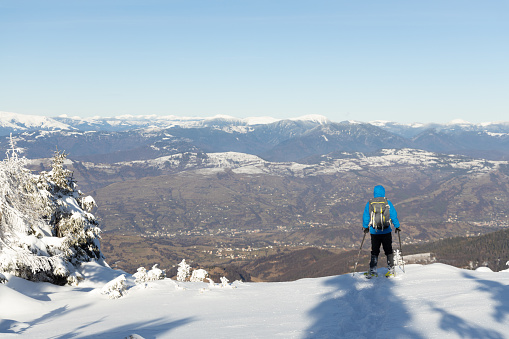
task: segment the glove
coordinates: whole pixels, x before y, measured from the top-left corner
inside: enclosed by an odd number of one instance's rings
[[[401,228],[400,230],[401,227],[397,227],[399,228],[395,228],[395,233],[397,233],[401,232]]]
[[[363,226],[363,231],[364,233],[368,233],[369,231],[369,226],[368,228],[364,228]]]

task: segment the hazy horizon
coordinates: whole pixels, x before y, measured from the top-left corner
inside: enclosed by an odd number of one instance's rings
[[[282,119],[312,114],[322,115],[333,121],[355,120],[362,121],[384,120],[401,122],[442,123],[460,119],[474,123],[503,120],[509,113],[509,66],[508,62],[509,2],[497,0],[488,3],[471,0],[453,0],[445,2],[365,1],[361,3],[342,1],[257,1],[250,2],[202,0],[191,2],[151,0],[107,1],[23,1],[8,0],[0,2],[0,41],[2,48],[0,55],[0,111],[55,117],[63,114],[80,117],[134,115],[214,116],[220,114],[242,118],[264,116]]]

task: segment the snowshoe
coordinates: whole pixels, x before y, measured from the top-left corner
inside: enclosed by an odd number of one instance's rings
[[[367,279],[370,279],[374,277],[378,277],[378,274],[376,268],[375,269],[371,269],[367,272],[363,274],[365,275]]]

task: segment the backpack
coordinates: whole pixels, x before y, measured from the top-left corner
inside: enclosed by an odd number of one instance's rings
[[[370,226],[377,230],[383,230],[390,226],[392,223],[390,216],[390,207],[388,201],[385,197],[378,197],[369,200],[369,204],[370,220],[369,226]]]

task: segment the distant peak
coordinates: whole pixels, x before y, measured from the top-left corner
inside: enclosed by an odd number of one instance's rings
[[[68,125],[61,123],[50,117],[7,112],[0,112],[0,126],[13,128],[19,130],[42,129],[67,129],[70,127]]]
[[[388,124],[392,124],[393,122],[386,120],[373,120],[375,121],[371,121],[368,123],[376,126],[384,126]]]
[[[455,119],[447,123],[449,125],[469,125],[473,124],[469,122],[462,119]]]
[[[306,115],[296,118],[289,119],[289,120],[300,121],[307,121],[316,122],[321,124],[325,124],[330,123],[330,120],[326,117],[322,115],[312,114],[308,115]]]
[[[205,118],[205,120],[222,120],[233,121],[237,121],[241,119],[232,116],[220,114],[214,116],[213,117]]]
[[[264,116],[262,117],[250,117],[242,119],[244,121],[249,125],[257,125],[270,124],[281,120],[272,117]]]
[[[379,127],[383,127],[391,125],[396,126],[406,126],[414,128],[419,128],[424,126],[427,124],[417,122],[411,123],[401,123],[392,121],[384,120],[376,120],[374,121],[370,121],[369,124]]]

